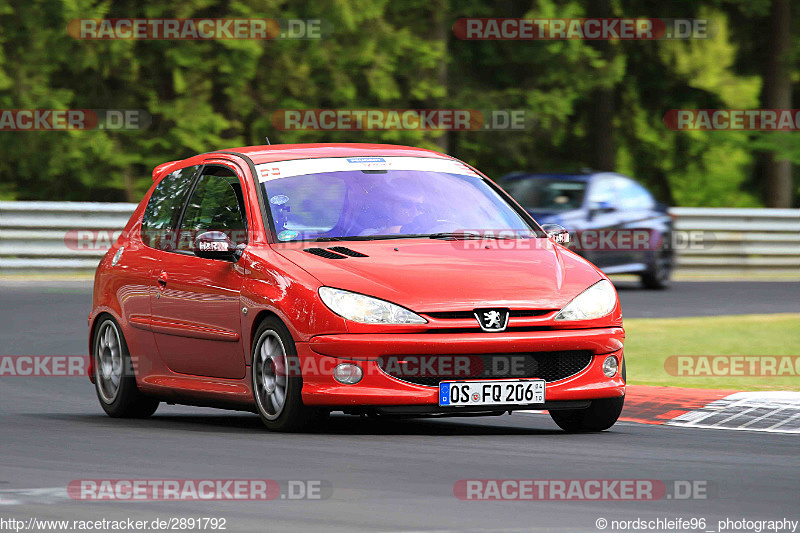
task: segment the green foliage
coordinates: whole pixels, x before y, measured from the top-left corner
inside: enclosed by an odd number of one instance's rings
[[[713,39],[684,41],[623,41],[601,44],[585,41],[463,41],[454,37],[451,26],[459,17],[586,17],[596,7],[595,0],[541,0],[532,4],[481,0],[317,0],[177,0],[171,3],[125,0],[9,0],[0,7],[0,109],[144,109],[154,117],[150,128],[140,131],[1,132],[0,199],[137,200],[149,185],[151,168],[163,162],[221,148],[262,143],[267,134],[273,143],[336,142],[381,142],[444,149],[496,177],[511,171],[577,170],[590,165],[595,133],[589,120],[595,94],[602,89],[614,93],[614,110],[609,135],[613,141],[617,168],[651,186],[662,198],[681,205],[760,206],[760,182],[753,177],[756,151],[769,151],[800,164],[800,138],[795,134],[754,134],[742,132],[674,132],[665,127],[662,118],[670,108],[759,107],[763,83],[758,66],[764,50],[764,34],[747,28],[761,26],[769,11],[770,0],[641,1],[609,0],[610,17],[702,17],[712,19],[717,32]],[[119,17],[247,17],[324,19],[334,30],[323,40],[83,41],[70,38],[65,29],[71,19]],[[524,131],[486,132],[375,131],[276,131],[270,120],[276,109],[524,109],[532,119]],[[800,45],[794,43],[792,62],[800,58]]]

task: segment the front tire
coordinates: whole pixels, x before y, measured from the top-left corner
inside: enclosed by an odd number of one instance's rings
[[[302,380],[299,369],[296,347],[289,331],[281,321],[274,317],[268,317],[257,328],[252,349],[252,386],[256,408],[264,424],[269,430],[283,432],[296,432],[305,430],[320,417],[320,411],[304,405],[301,398]]]
[[[597,432],[606,430],[613,426],[620,416],[624,402],[624,397],[593,400],[590,406],[584,409],[561,410],[551,411],[550,414],[555,423],[562,429],[571,433]]]
[[[159,405],[159,401],[141,394],[137,386],[126,341],[118,324],[112,317],[105,317],[95,330],[93,342],[93,353],[94,379],[97,396],[104,411],[112,418],[145,418],[154,414]]]

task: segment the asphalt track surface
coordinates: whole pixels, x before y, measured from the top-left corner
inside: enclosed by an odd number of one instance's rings
[[[596,520],[706,518],[706,527],[694,531],[718,531],[718,520],[800,520],[800,459],[797,436],[619,423],[605,434],[565,435],[545,415],[525,414],[490,418],[376,421],[338,415],[311,434],[293,435],[266,433],[256,415],[162,404],[154,418],[134,421],[114,420],[103,415],[87,378],[0,377],[0,518],[80,520],[123,519],[147,520],[197,516],[227,518],[227,531],[598,531]],[[34,284],[0,284],[0,355],[73,355],[86,353],[86,319],[91,299],[87,284]],[[258,479],[326,481],[334,488],[330,499],[250,502],[87,502],[70,500],[63,489],[76,479]],[[711,489],[709,499],[640,501],[461,501],[454,496],[453,485],[461,479],[637,479],[706,481]],[[669,292],[655,293],[621,287],[624,316],[666,316],[797,311],[799,283],[677,283]]]

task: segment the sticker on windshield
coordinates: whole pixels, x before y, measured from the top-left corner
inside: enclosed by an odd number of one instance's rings
[[[263,178],[272,178],[280,176],[280,171],[279,167],[271,167],[262,165],[260,168],[260,176]]]
[[[270,198],[269,202],[273,205],[282,205],[288,202],[289,201],[289,197],[285,195],[275,195]]]
[[[357,157],[355,158],[347,158],[347,161],[352,164],[357,163],[384,163],[386,162],[384,158],[376,157]]]
[[[279,233],[277,237],[279,241],[289,241],[294,239],[298,236],[298,232],[296,231],[288,230],[284,230]]]
[[[446,173],[459,175],[480,176],[474,170],[459,161],[443,157],[424,157],[389,156],[383,157],[318,158],[302,159],[268,163],[256,166],[260,177],[260,181],[264,182],[298,176],[327,173],[366,170],[376,170],[430,172]]]

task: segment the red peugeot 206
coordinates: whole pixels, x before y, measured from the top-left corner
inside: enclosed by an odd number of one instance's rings
[[[622,316],[616,290],[600,270],[563,246],[567,232],[558,226],[542,228],[494,182],[467,164],[437,152],[389,145],[315,144],[249,147],[218,151],[160,165],[153,172],[153,184],[115,244],[102,259],[96,274],[90,323],[91,377],[103,409],[112,417],[147,417],[163,402],[256,411],[270,430],[301,430],[334,411],[375,415],[494,415],[521,409],[547,409],[556,423],[567,431],[600,431],[613,426],[621,413],[625,392]]]

